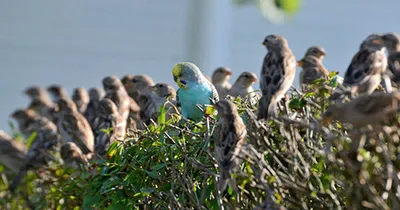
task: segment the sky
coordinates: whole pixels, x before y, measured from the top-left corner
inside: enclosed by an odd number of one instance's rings
[[[178,0],[167,2],[160,0],[149,1],[131,0],[112,1],[104,0],[61,1],[47,0],[24,1],[20,0],[7,1],[1,0],[0,7],[0,90],[0,129],[9,131],[9,114],[18,108],[26,107],[30,101],[22,94],[23,90],[31,85],[39,85],[45,87],[51,84],[60,84],[66,87],[71,93],[73,88],[78,86],[88,88],[101,85],[102,78],[108,75],[141,74],[148,74],[157,82],[165,82],[173,84],[171,70],[174,64],[181,61],[188,60],[196,62],[196,58],[188,58],[188,46],[201,36],[189,32],[189,16],[197,11],[189,9],[190,0]],[[208,37],[216,37],[225,41],[223,50],[211,54],[212,46],[203,47],[201,53],[206,57],[212,54],[215,65],[229,66],[234,73],[231,83],[242,71],[250,71],[259,75],[263,58],[267,51],[260,43],[266,35],[273,33],[282,35],[288,39],[290,46],[297,58],[301,57],[307,48],[313,45],[323,46],[328,54],[324,61],[325,66],[331,70],[340,71],[342,76],[363,38],[374,32],[399,32],[400,9],[400,1],[392,0],[369,1],[361,0],[303,0],[303,4],[299,12],[287,23],[280,25],[271,25],[254,5],[239,7],[233,6],[229,8],[230,19],[217,26],[223,28],[207,31]],[[200,61],[197,63],[204,73],[210,75],[213,69]],[[203,17],[214,17],[211,13]],[[298,77],[294,83],[298,85]]]

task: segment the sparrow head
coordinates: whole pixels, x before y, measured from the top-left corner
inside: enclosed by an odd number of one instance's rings
[[[104,78],[102,82],[103,83],[103,87],[106,92],[111,91],[115,91],[122,87],[123,87],[123,85],[121,81],[118,77],[114,76],[108,76]]]
[[[30,109],[18,109],[16,110],[9,116],[16,120],[20,122],[23,122],[27,120],[31,120],[36,118],[40,116],[34,111]]]
[[[118,109],[114,102],[112,100],[105,98],[104,98],[100,100],[99,105],[99,114],[104,115],[102,116],[107,116],[111,114],[118,113]]]
[[[207,80],[202,73],[198,67],[194,64],[190,62],[180,62],[182,63],[177,63],[173,68],[172,72],[174,81],[176,82],[179,87],[184,89],[188,88],[189,85],[190,87],[190,83],[197,83],[204,82]]]
[[[390,53],[399,52],[400,50],[400,37],[397,33],[391,32],[393,33],[388,33],[384,34],[381,36],[384,42],[384,44]]]
[[[360,50],[364,49],[373,50],[380,50],[384,47],[384,42],[381,35],[377,34],[371,34],[365,39],[363,41],[360,45]]]
[[[218,114],[222,117],[220,118],[225,118],[232,119],[233,117],[238,115],[237,109],[235,105],[230,101],[226,100],[221,100],[217,102],[216,102],[214,106],[215,106],[218,112]]]
[[[230,68],[226,67],[219,67],[213,72],[212,79],[212,83],[214,84],[218,84],[226,82],[229,80],[232,74],[232,72]]]
[[[159,97],[165,98],[169,97],[174,98],[176,97],[176,92],[174,88],[170,85],[166,83],[157,83],[157,84],[151,87],[151,88],[155,94]]]
[[[88,101],[89,99],[89,95],[86,89],[81,87],[78,87],[74,89],[73,92],[72,98],[74,101],[79,100],[84,100]]]
[[[44,95],[45,95],[45,90],[37,86],[33,86],[28,88],[23,92],[32,99],[38,99]]]
[[[137,75],[132,78],[133,87],[138,90],[140,91],[150,87],[154,85],[152,78],[146,75]]]
[[[254,73],[248,72],[243,72],[237,79],[235,83],[237,83],[243,86],[244,87],[249,87],[254,83],[258,81],[257,78],[257,77]]]
[[[63,98],[67,98],[68,95],[67,92],[62,86],[58,85],[52,85],[48,87],[47,90],[53,98],[53,101],[58,102],[59,99]]]
[[[280,50],[287,47],[288,45],[287,40],[283,37],[279,35],[273,34],[269,35],[267,35],[262,43],[267,49],[269,51]]]
[[[313,46],[309,48],[306,52],[304,56],[305,57],[310,56],[314,56],[318,58],[322,58],[321,59],[325,56],[326,56],[326,52],[324,48],[317,46]]]
[[[59,113],[67,113],[76,112],[77,110],[76,104],[71,100],[65,99],[60,99],[57,104],[58,105],[56,111]]]
[[[135,75],[129,74],[126,75],[121,78],[121,81],[124,85],[127,84],[131,83],[134,76]]]
[[[103,98],[105,94],[103,89],[99,88],[92,88],[90,89],[89,90],[89,96],[90,100],[98,101]]]
[[[313,56],[307,56],[302,59],[298,61],[297,62],[297,66],[304,68],[308,68],[315,67],[319,66],[320,62],[320,61],[317,57]]]

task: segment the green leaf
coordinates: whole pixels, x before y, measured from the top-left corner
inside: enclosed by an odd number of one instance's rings
[[[33,132],[28,138],[26,142],[26,145],[28,149],[32,146],[33,141],[35,140],[37,136],[37,132]]]

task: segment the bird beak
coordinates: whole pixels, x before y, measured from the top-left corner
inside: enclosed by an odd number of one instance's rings
[[[323,117],[323,120],[322,121],[324,126],[327,126],[330,122],[332,119],[332,117]]]
[[[230,71],[226,71],[225,75],[226,73],[226,76],[231,76],[232,74],[232,72]]]
[[[253,78],[252,81],[252,82],[256,83],[254,82],[258,82],[258,79],[257,78]]]
[[[150,88],[154,93],[157,89],[155,85],[153,86],[151,86]]]
[[[327,55],[326,52],[320,52],[320,56],[326,56]]]
[[[302,67],[303,66],[303,62],[304,61],[300,60],[298,61],[297,62],[297,66]]]
[[[263,42],[260,44],[263,46],[265,46],[265,43]]]

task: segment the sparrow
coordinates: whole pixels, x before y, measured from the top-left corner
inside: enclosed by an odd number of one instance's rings
[[[94,150],[94,136],[91,128],[88,122],[84,116],[78,111],[76,105],[72,100],[60,99],[58,103],[57,111],[56,115],[58,119],[57,126],[61,135],[62,143],[65,144],[69,142],[73,142],[80,148],[83,153],[89,157],[93,154]]]
[[[71,167],[76,169],[79,168],[80,165],[85,165],[85,166],[89,165],[89,163],[86,157],[82,152],[80,148],[73,142],[68,142],[64,144],[63,144],[60,151],[61,158],[62,158],[66,167]]]
[[[100,100],[104,97],[105,94],[103,89],[99,88],[92,88],[90,89],[89,90],[89,96],[90,100],[85,112],[84,115],[92,128],[93,128],[93,123],[95,118],[97,114],[98,105]]]
[[[94,131],[95,137],[95,152],[101,156],[104,156],[110,144],[118,140],[124,140],[127,123],[127,120],[119,114],[117,106],[109,99],[105,98],[100,101],[98,111],[97,117],[95,121],[95,127]]]
[[[114,102],[118,109],[119,114],[128,122],[127,127],[130,129],[136,130],[137,126],[142,125],[140,115],[140,108],[134,99],[129,96],[127,92],[120,79],[114,76],[108,76],[103,79],[103,87],[106,92],[105,98],[107,98]]]
[[[351,93],[356,92],[360,94],[364,93],[371,94],[379,85],[381,81],[381,76],[386,70],[388,65],[387,58],[384,51],[386,50],[383,44],[383,40],[377,35],[374,34],[367,37],[360,46],[360,50],[354,56],[345,74],[343,85],[351,87]]]
[[[29,136],[34,133],[36,133],[36,136],[32,144],[27,153],[26,158],[23,164],[20,168],[18,173],[16,177],[13,181],[9,188],[11,192],[15,191],[23,177],[24,177],[28,170],[32,169],[36,169],[48,164],[49,161],[53,159],[53,156],[49,152],[53,150],[58,145],[59,141],[58,131],[56,126],[53,122],[46,118],[41,116],[32,110],[28,109],[23,110],[19,109],[14,112],[11,116],[13,118],[21,125],[22,124],[25,130],[25,136]]]
[[[129,96],[122,83],[120,79],[114,76],[107,76],[102,80],[104,91],[105,89],[106,94],[104,98],[108,98],[114,102],[118,109],[119,114],[125,119],[128,119],[130,107],[132,102],[129,98]]]
[[[239,96],[244,99],[248,97],[250,100],[251,104],[255,104],[258,100],[256,97],[256,95],[252,86],[257,80],[258,82],[257,77],[254,73],[248,72],[243,72],[237,79],[231,88],[228,92],[228,95],[230,95],[234,97],[238,97]]]
[[[135,75],[129,74],[126,75],[121,78],[121,81],[127,92],[129,96],[133,98],[135,95],[137,91],[136,91],[132,81],[134,76]]]
[[[287,40],[281,36],[272,34],[265,37],[265,38],[262,44],[267,48],[268,52],[264,59],[260,78],[260,87],[262,91],[262,97],[260,101],[258,113],[258,119],[264,119],[268,120],[270,116],[277,114],[277,104],[285,95],[292,85],[296,72],[296,59],[288,45]]]
[[[181,108],[181,113],[184,118],[190,119],[196,121],[201,120],[204,115],[203,111],[199,109],[198,105],[202,106],[205,105],[211,105],[212,101],[215,102],[219,101],[219,96],[217,91],[213,84],[208,80],[205,77],[200,70],[195,64],[188,62],[182,62],[176,64],[173,68],[172,72],[174,81],[176,82],[179,87],[177,91],[177,98],[178,104]]]
[[[166,83],[158,83],[150,88],[153,91],[155,95],[150,104],[149,102],[145,108],[147,112],[151,113],[151,118],[155,121],[157,121],[158,115],[159,117],[161,107],[165,104],[164,109],[167,110],[166,115],[169,120],[169,116],[173,113],[179,113],[176,107],[176,90],[170,85]]]
[[[236,169],[239,166],[241,162],[238,156],[246,140],[246,133],[247,135],[246,127],[242,119],[239,115],[236,107],[231,101],[225,100],[221,100],[215,104],[217,110],[220,117],[219,121],[214,134],[215,148],[215,152],[216,158],[220,171],[220,179],[218,185],[218,190],[222,192],[225,190],[228,180],[230,180],[230,173]],[[231,180],[232,185],[236,185],[235,184],[234,180]],[[232,186],[230,187],[234,188],[237,186]]]
[[[229,80],[232,74],[232,71],[227,67],[219,67],[213,72],[211,80],[213,85],[214,85],[218,93],[221,98],[225,98],[225,97],[228,93],[228,92],[232,85],[229,82]]]
[[[50,99],[47,93],[43,88],[37,86],[33,86],[28,88],[23,92],[31,99],[31,102],[28,107],[28,109],[31,109],[35,111],[41,115],[50,119],[52,118],[53,111],[54,109],[54,105],[52,101]]]
[[[67,92],[62,86],[58,85],[52,85],[48,87],[47,90],[50,94],[54,103],[59,103],[57,102],[61,99],[69,99],[69,96]]]
[[[25,160],[27,156],[27,150],[26,146],[22,143],[15,140],[10,136],[6,133],[4,131],[0,130],[0,162],[4,165],[14,173],[17,173],[20,168],[24,163]]]
[[[74,101],[77,107],[79,112],[83,114],[84,114],[90,101],[90,97],[89,94],[86,89],[82,88],[83,87],[78,87],[73,90],[72,100]]]
[[[147,103],[145,102],[141,103],[141,100],[144,99],[140,97],[147,93],[152,92],[148,89],[155,84],[154,83],[152,79],[152,78],[146,75],[136,75],[132,77],[133,88],[136,92],[134,93],[132,97],[139,105],[141,108],[141,105]]]
[[[309,48],[308,48],[304,56],[304,57],[313,56],[317,58],[322,62],[323,58],[327,55],[325,49],[319,46],[313,46]]]
[[[304,58],[298,61],[297,62],[297,66],[301,67],[303,69],[300,73],[300,84],[303,90],[307,85],[308,85],[312,84],[316,79],[325,78],[329,77],[329,71],[323,66],[322,61],[318,58],[314,56],[305,56]]]
[[[391,116],[393,116],[399,111],[400,97],[400,92],[384,93],[386,92],[375,92],[369,95],[363,94],[358,97],[347,103],[338,103],[330,105],[327,109],[322,118],[324,125],[328,124],[332,120],[336,120],[342,123],[349,123],[358,128],[369,124],[372,125],[376,125],[387,119]]]

